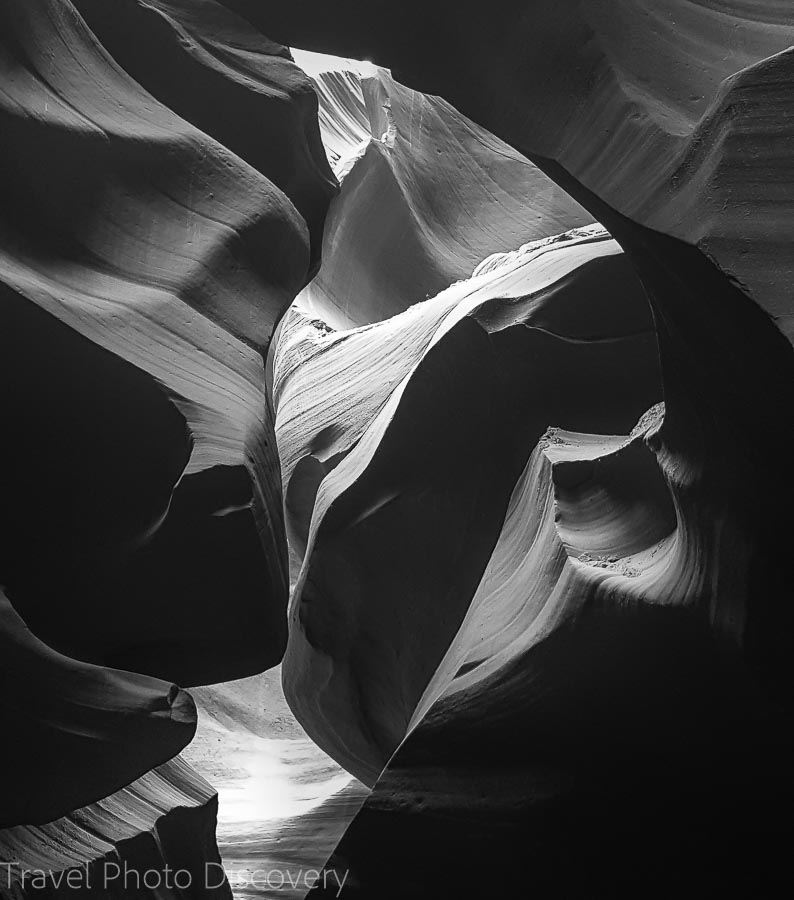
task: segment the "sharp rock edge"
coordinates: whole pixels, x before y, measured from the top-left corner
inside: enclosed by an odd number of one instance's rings
[[[336,329],[368,324],[393,316],[414,303],[434,296],[451,283],[467,277],[484,257],[526,241],[591,223],[593,217],[521,154],[461,114],[441,98],[425,95],[397,83],[384,68],[373,67],[368,71],[336,70],[315,75],[322,136],[343,188],[331,205],[324,235],[322,270],[298,298],[298,305]]]
[[[479,877],[461,859],[503,861],[504,888],[557,896],[702,896],[709,892],[776,892],[792,883],[786,867],[784,810],[791,801],[792,616],[787,562],[779,547],[790,533],[791,483],[772,459],[791,442],[793,372],[790,284],[794,258],[785,238],[792,230],[791,116],[792,18],[787,3],[726,0],[595,3],[547,0],[529,5],[506,0],[468,11],[448,3],[408,4],[386,17],[386,4],[314,4],[297,19],[287,7],[271,18],[274,34],[299,46],[374,59],[416,90],[431,91],[524,154],[610,230],[650,297],[665,409],[650,414],[651,430],[550,420],[570,459],[538,454],[544,441],[529,437],[524,463],[536,453],[534,466],[506,477],[510,488],[531,475],[532,509],[545,497],[549,554],[565,568],[542,607],[548,619],[536,645],[520,651],[521,619],[505,624],[503,639],[467,647],[466,620],[493,564],[505,518],[444,508],[437,458],[466,485],[488,453],[476,443],[508,411],[479,398],[489,367],[476,374],[480,334],[460,326],[456,353],[436,339],[411,352],[425,378],[413,394],[401,369],[391,387],[388,341],[365,386],[356,373],[357,335],[304,333],[308,369],[321,351],[360,394],[350,429],[330,429],[321,414],[288,483],[287,514],[301,568],[285,671],[299,711],[344,763],[377,787],[339,848],[336,864],[351,867],[357,896],[462,896]],[[306,699],[296,661],[313,655],[323,700]],[[511,589],[537,612],[546,566]],[[444,580],[432,575],[436,556],[462,548],[477,529],[479,552],[441,562]],[[597,465],[589,458],[590,432],[614,435]],[[406,471],[401,460],[414,441],[427,469]],[[350,614],[331,600],[336,589],[363,599]],[[443,659],[469,690],[444,689]],[[367,614],[382,601],[391,612],[382,631]],[[401,577],[390,598],[378,575],[389,567]],[[611,468],[637,496],[616,497]],[[354,720],[354,745],[333,746]],[[258,3],[233,0],[255,21]],[[410,489],[423,499],[412,509],[402,505]],[[488,423],[471,436],[466,416]],[[662,542],[649,569],[642,558]],[[445,655],[463,640],[461,660]],[[587,394],[599,381],[581,377]],[[350,367],[340,359],[350,341]]]
[[[291,562],[296,578],[284,680],[291,704],[318,742],[376,789],[338,849],[334,864],[353,871],[347,890],[359,896],[467,896],[497,870],[505,890],[583,897],[776,894],[788,879],[781,812],[791,804],[791,612],[781,535],[787,534],[792,489],[769,449],[789,446],[792,407],[791,212],[791,14],[779,0],[618,0],[605,6],[580,0],[498,1],[467,11],[450,2],[265,4],[254,0],[223,0],[233,19],[210,3],[137,3],[202,67],[192,12],[294,44],[377,60],[412,88],[436,94],[530,160],[588,212],[610,230],[487,262],[472,279],[413,307],[414,294],[381,311],[368,293],[344,314],[370,327],[336,331],[295,309],[282,325],[273,365]],[[184,510],[250,511],[267,563],[267,596],[285,596],[287,578],[272,427],[259,368],[279,315],[317,266],[317,239],[296,191],[274,186],[257,167],[264,151],[244,142],[229,154],[211,116],[198,127],[186,105],[174,110],[157,93],[171,78],[139,85],[135,58],[115,61],[67,2],[1,4],[7,90],[1,111],[16,149],[4,162],[3,300],[14,328],[5,359],[39,391],[31,408],[46,410],[50,384],[86,399],[77,442],[66,424],[33,415],[15,420],[28,443],[3,445],[14,474],[8,593],[27,620],[60,650],[103,663],[126,660],[155,675],[180,661],[184,683],[218,677],[174,651],[173,637],[188,619],[177,615],[162,647],[123,645],[44,614],[56,589],[103,628],[102,605],[81,573],[95,566],[104,595],[124,596],[116,561],[144,546],[172,558],[166,523],[185,484]],[[161,444],[146,457],[137,421],[107,430],[113,490],[94,499],[46,474],[53,427],[77,473],[95,423],[122,385],[142,421],[157,421]],[[343,173],[351,221],[358,213],[350,191],[368,158],[399,152],[401,136],[391,96],[379,106],[387,125]],[[252,384],[250,405],[207,400],[206,358],[228,367],[229,347],[242,355],[234,384]],[[29,356],[41,323],[42,341],[88,361],[79,373],[56,355]],[[35,514],[47,497],[55,522],[41,535]],[[181,362],[139,349],[175,345]],[[266,658],[281,652],[277,624]],[[480,873],[459,861],[488,860]],[[325,167],[315,135],[312,160]],[[108,510],[128,511],[116,526]]]
[[[8,473],[3,512],[6,543],[0,578],[15,606],[34,632],[60,651],[91,662],[140,671],[191,685],[250,675],[280,661],[286,638],[287,569],[276,451],[263,357],[278,319],[319,263],[321,225],[336,183],[322,151],[311,84],[281,46],[215,2],[135,2],[101,3],[36,0],[0,3],[3,125],[0,232],[2,374],[11,389],[5,401],[2,467]]]
[[[323,220],[337,185],[322,147],[312,86],[285,48],[212,0],[99,4],[64,0],[1,1],[0,6],[0,301],[0,361],[3,383],[2,615],[0,669],[4,721],[0,822],[48,842],[75,836],[75,811],[89,804],[134,815],[123,839],[142,846],[165,821],[180,821],[185,789],[203,809],[216,801],[176,763],[159,770],[192,739],[196,707],[179,685],[210,683],[257,673],[279,662],[286,642],[287,561],[272,410],[265,383],[265,357],[278,319],[319,266]],[[74,852],[112,851],[114,822],[105,821]],[[135,837],[139,785],[155,806]],[[190,852],[217,854],[201,837]],[[211,815],[198,832],[210,835]]]
[[[604,231],[590,230],[553,242],[539,242],[385,322],[349,331],[323,333],[296,309],[288,314],[275,352],[274,389],[288,531],[296,573],[284,670],[287,698],[310,734],[357,777],[372,785],[402,740],[420,698],[472,601],[507,511],[510,494],[534,446],[552,424],[579,431],[628,432],[643,412],[662,398],[651,313],[621,249]]]

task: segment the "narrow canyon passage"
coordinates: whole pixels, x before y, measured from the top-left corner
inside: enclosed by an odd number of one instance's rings
[[[234,896],[243,900],[258,898],[293,898],[304,897],[369,791],[317,747],[296,721],[283,696],[279,666],[262,675],[222,685],[192,690],[198,709],[197,735],[182,755],[219,793],[217,838],[220,855]]]
[[[88,896],[169,900],[327,897],[430,900],[498,894],[572,900],[785,896],[794,886],[789,868],[794,620],[787,555],[793,488],[785,466],[794,409],[792,87],[794,16],[787,0],[535,0],[501,0],[469,10],[449,1],[268,3],[263,0],[0,0],[0,370],[2,374],[0,597],[0,899]]]

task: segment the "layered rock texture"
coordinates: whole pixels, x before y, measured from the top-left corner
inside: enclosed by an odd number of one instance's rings
[[[782,798],[790,799],[791,719],[778,681],[769,678],[788,640],[787,611],[769,598],[784,595],[784,574],[763,542],[770,522],[752,518],[764,504],[747,490],[765,472],[726,447],[703,458],[708,423],[678,420],[688,396],[664,390],[653,321],[625,256],[610,236],[592,227],[486,260],[469,279],[379,325],[334,333],[295,310],[284,321],[276,352],[274,382],[288,530],[297,575],[284,668],[286,695],[312,737],[374,790],[338,848],[329,872],[349,874],[348,896],[467,896],[487,879],[516,894],[530,886],[543,897],[671,896],[685,877],[685,897],[732,890],[773,892],[789,882]]]
[[[322,270],[302,294],[298,303],[334,327],[341,328],[381,321],[443,290],[452,282],[469,276],[474,266],[491,253],[593,222],[592,216],[518,152],[458,112],[444,100],[405,88],[378,66],[318,72],[314,78],[320,102],[320,122],[324,142],[343,190],[331,204],[324,237]]]
[[[151,677],[115,670],[80,662],[55,652],[32,634],[4,595],[0,594],[0,703],[9,736],[2,743],[0,827],[21,822],[41,825],[78,806],[117,790],[162,761],[173,757],[192,739],[196,724],[196,711],[192,698],[178,687]]]
[[[286,640],[287,560],[272,413],[265,385],[265,356],[278,319],[319,266],[323,220],[337,185],[321,143],[315,92],[288,52],[249,23],[210,0],[94,3],[63,0],[0,1],[0,197],[0,364],[3,381],[3,485],[0,629],[0,700],[4,714],[0,796],[2,860],[14,853],[24,865],[61,871],[112,857],[141,870],[189,858],[192,871],[216,855],[212,790],[175,757],[196,731],[196,706],[180,687],[252,675],[280,662]]]
[[[198,688],[203,729],[188,756],[227,796],[221,831],[224,856],[241,867],[319,864],[364,795],[336,764],[373,789],[338,845],[317,893],[366,898],[504,895],[577,898],[785,896],[794,886],[789,868],[794,628],[787,549],[794,493],[784,470],[794,404],[792,14],[784,0],[494,0],[490,4],[228,0],[0,0],[0,317],[5,412],[0,697],[15,739],[2,748],[1,852],[59,873],[130,859],[133,868],[216,864],[214,791],[177,755],[194,735],[196,708],[178,684]],[[306,78],[279,42],[373,60]],[[282,767],[290,771],[289,812],[250,787]],[[316,750],[286,713],[280,737],[272,668],[283,658],[284,696]],[[27,896],[19,878],[5,893]]]
[[[3,64],[2,356],[5,383],[19,386],[8,399],[6,422],[15,440],[3,442],[3,471],[11,473],[3,514],[9,536],[1,575],[13,603],[36,633],[63,652],[192,684],[251,674],[279,661],[285,638],[286,568],[275,447],[265,389],[263,356],[278,318],[316,267],[319,227],[335,184],[319,140],[315,98],[307,79],[281,48],[213,2],[78,4],[57,0],[2,4]],[[255,115],[279,140],[246,131],[242,121]]]
[[[104,897],[192,898],[209,897],[219,900],[231,900],[232,894],[214,842],[218,794],[179,757],[158,767],[109,797],[73,812],[63,818],[38,826],[18,826],[0,831],[0,897],[17,900],[22,898],[97,895]]]
[[[391,322],[359,334],[317,335],[355,419],[376,413],[358,436],[319,417],[314,435],[283,435],[303,448],[287,487],[288,529],[306,542],[285,669],[288,694],[314,734],[376,789],[339,848],[337,864],[354,868],[351,891],[363,896],[461,896],[497,879],[503,889],[552,896],[661,896],[773,892],[792,885],[783,850],[789,830],[781,811],[790,801],[792,615],[787,566],[776,536],[790,534],[791,485],[770,462],[770,448],[789,446],[794,396],[788,282],[794,259],[785,237],[791,229],[790,104],[791,10],[783,3],[684,2],[595,4],[572,2],[498,3],[465,14],[448,4],[405,6],[387,20],[378,4],[345,4],[298,23],[285,8],[273,33],[312,48],[369,57],[415,88],[434,91],[527,156],[604,224],[624,250],[649,299],[659,354],[662,391],[639,410],[642,379],[627,359],[622,370],[638,391],[637,406],[611,395],[628,422],[609,421],[597,379],[577,361],[562,370],[581,373],[592,422],[573,424],[563,403],[540,419],[560,431],[530,433],[526,377],[481,403],[485,374],[464,378],[479,357],[472,345],[439,365],[439,382],[449,373],[450,392],[434,403],[431,376],[412,395],[403,370],[393,378],[387,342],[370,352],[366,375],[358,376],[355,346]],[[510,496],[493,485],[482,493],[499,508],[490,520],[472,488],[481,460],[502,458],[476,441],[497,434],[500,448],[519,445],[522,428],[528,432],[514,473],[497,464]],[[438,457],[472,507],[443,506]],[[444,344],[415,337],[406,318],[406,352],[425,364]],[[475,314],[474,343],[484,341],[500,367],[511,357],[496,347],[489,320]],[[523,411],[508,436],[492,425],[517,408]],[[429,478],[401,468],[414,447]],[[320,350],[304,342],[307,378]],[[523,331],[501,310],[502,336]],[[340,611],[336,591],[362,599]],[[260,6],[237,2],[256,21]],[[488,860],[475,872],[464,861]],[[415,508],[401,506],[413,490]]]
[[[294,553],[303,557],[294,593],[290,637],[284,668],[287,697],[313,737],[357,776],[372,784],[402,739],[420,697],[471,602],[505,516],[511,493],[533,447],[552,423],[579,430],[628,431],[640,415],[661,396],[655,340],[647,304],[619,246],[600,229],[555,242],[530,245],[435,298],[379,325],[346,332],[322,333],[296,309],[283,324],[274,364],[274,385],[289,537]]]

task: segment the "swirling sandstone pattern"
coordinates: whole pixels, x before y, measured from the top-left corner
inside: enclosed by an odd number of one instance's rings
[[[782,150],[791,142],[790,101],[794,23],[786,0],[618,0],[607,5],[580,0],[540,0],[529,5],[518,0],[496,0],[461,13],[451,0],[428,4],[410,0],[393,13],[392,3],[345,0],[332,6],[317,2],[271,10],[259,0],[223,0],[255,22],[267,18],[272,33],[297,46],[371,59],[390,67],[397,79],[421,90],[438,93],[471,118],[535,161],[553,160],[580,185],[624,217],[699,248],[727,278],[734,280],[791,335],[792,319],[786,288],[794,265],[784,243],[794,214],[790,155]]]
[[[790,445],[794,377],[789,284],[794,260],[785,238],[792,226],[790,79],[794,25],[787,3],[698,0],[604,4],[543,1],[535,4],[495,3],[464,14],[450,4],[405,5],[383,20],[377,4],[347,3],[297,24],[285,8],[275,33],[305,46],[372,57],[415,88],[434,91],[529,157],[606,225],[625,250],[651,301],[660,354],[665,410],[646,437],[670,500],[667,514],[649,513],[648,524],[677,522],[650,569],[586,543],[573,568],[585,581],[567,582],[544,612],[560,612],[538,646],[512,660],[502,649],[533,635],[516,620],[482,657],[474,645],[461,656],[461,684],[485,674],[479,687],[424,697],[409,722],[394,717],[390,736],[409,732],[340,850],[340,862],[355,864],[361,896],[457,896],[480,889],[464,867],[444,864],[478,856],[505,862],[503,889],[575,896],[701,896],[710,891],[777,892],[792,881],[785,865],[783,809],[790,803],[792,609],[779,535],[790,533],[791,484],[770,461],[769,448]],[[389,681],[389,653],[382,647],[355,685],[364,697],[380,688],[399,709],[416,696]],[[554,485],[561,542],[588,531],[591,516],[563,486]],[[614,522],[599,532],[615,542],[632,521],[631,505],[596,483],[584,494],[598,511],[607,496]],[[333,631],[318,601],[304,613],[331,683],[333,655],[317,635]],[[503,560],[490,558],[505,579],[495,597],[522,596],[537,611],[537,568],[510,591]],[[645,511],[654,462],[636,483],[633,464],[619,476]],[[342,729],[345,712],[330,701],[311,714],[318,730]],[[424,659],[425,622],[408,603],[402,606]],[[390,745],[377,715],[362,752]],[[573,466],[548,459],[553,470],[586,473],[592,462],[571,450]],[[322,505],[332,474],[320,486],[312,527],[328,514]],[[569,622],[567,592],[585,608]],[[426,23],[427,42],[410,31],[419,18]],[[543,493],[544,479],[538,469],[533,490]],[[259,5],[239,0],[253,18]],[[598,438],[571,438],[585,448]]]
[[[408,89],[394,80],[386,70],[372,66],[360,71],[322,72],[316,76],[324,141],[338,157],[335,169],[342,183],[341,194],[331,203],[324,241],[324,268],[298,298],[301,306],[338,329],[380,321],[440,292],[454,281],[467,277],[477,263],[493,252],[593,222],[592,217],[522,155],[463,116],[443,100]]]
[[[212,803],[211,792],[177,762],[144,774],[176,756],[196,730],[194,702],[179,687],[258,673],[280,661],[286,639],[287,562],[272,414],[266,390],[264,356],[279,318],[319,265],[323,220],[336,184],[321,144],[312,85],[282,47],[214,1],[73,3],[68,0],[1,0],[0,5],[0,359],[3,380],[1,626],[4,729],[0,818],[11,851],[60,867],[98,859],[118,844],[149,848],[129,861],[132,866],[152,863],[150,830],[165,845],[164,822],[186,829],[192,862],[216,858],[210,816],[197,832],[181,819],[180,806]],[[85,804],[96,821],[82,834]]]
[[[659,450],[664,407],[653,408],[625,438],[549,430],[533,453],[514,490],[499,539],[463,623],[413,715],[408,737],[390,761],[371,797],[341,843],[333,864],[339,872],[353,867],[349,896],[462,896],[490,877],[509,893],[530,886],[540,896],[593,897],[737,895],[755,890],[769,895],[790,883],[785,850],[787,831],[777,802],[792,795],[787,762],[791,749],[790,721],[747,671],[734,649],[747,588],[739,578],[745,550],[724,520],[709,521],[690,500],[678,463]]]
[[[280,188],[286,194],[309,227],[313,272],[319,265],[323,228],[329,200],[337,191],[336,182],[325,163],[325,154],[317,125],[318,100],[310,82],[290,59],[289,51],[212,0],[72,0],[86,22],[112,56],[143,88],[187,121],[218,141]]]
[[[231,900],[232,894],[221,866],[214,835],[217,812],[217,793],[179,757],[149,772],[111,796],[73,812],[63,818],[37,826],[18,826],[0,831],[0,897],[9,900],[47,896],[99,895],[105,897],[151,897],[160,900],[189,897]],[[49,875],[45,886],[42,873]]]
[[[602,230],[590,229],[557,241],[531,244],[480,274],[382,324],[345,332],[324,334],[294,311],[285,322],[276,352],[274,384],[289,534],[295,555],[304,554],[292,601],[290,637],[284,667],[286,695],[303,724],[320,745],[362,780],[372,784],[403,737],[420,698],[469,608],[501,527],[511,493],[531,450],[549,425],[609,431],[630,426],[660,395],[656,350],[648,308],[618,246]]]
[[[0,357],[11,392],[6,412],[3,582],[16,611],[5,606],[3,639],[33,676],[5,696],[28,729],[6,776],[11,824],[32,813],[40,820],[96,798],[179,750],[192,727],[180,694],[149,675],[190,685],[248,675],[280,659],[288,570],[274,430],[262,360],[283,311],[317,269],[325,209],[335,188],[318,139],[313,94],[282,48],[261,36],[372,59],[395,72],[320,80],[324,133],[344,184],[322,242],[329,262],[282,323],[272,361],[290,563],[295,581],[283,682],[292,707],[318,743],[375,790],[340,845],[333,866],[352,869],[347,894],[375,898],[471,896],[488,889],[550,897],[786,896],[787,812],[792,801],[792,610],[786,538],[794,494],[778,455],[790,445],[794,392],[792,97],[794,21],[785,0],[498,0],[467,10],[461,4],[348,0],[274,4],[255,0],[0,0],[0,170]],[[30,782],[36,731],[44,732],[74,780]],[[154,737],[146,752],[122,742],[116,710],[132,710]],[[510,246],[595,219],[605,224],[503,254]],[[467,273],[487,254],[470,279],[412,306]]]
[[[309,81],[280,48],[215,3],[126,3],[80,6],[109,45],[106,49],[67,0],[2,3],[2,210],[0,221],[3,367],[4,383],[19,385],[8,399],[5,424],[16,440],[3,442],[3,471],[12,473],[2,512],[9,536],[1,575],[12,600],[31,628],[59,651],[192,684],[251,674],[279,661],[285,641],[286,568],[277,461],[262,358],[277,320],[313,270],[307,226],[291,195],[318,235],[333,181],[321,147]],[[241,128],[242,113],[273,124],[278,141]],[[176,113],[195,119],[202,132]]]

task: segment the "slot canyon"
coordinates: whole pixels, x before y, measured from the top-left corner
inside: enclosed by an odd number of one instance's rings
[[[794,490],[784,464],[794,439],[794,15],[791,0],[501,0],[479,5],[439,0],[0,0],[0,366],[2,370],[0,601],[0,900],[89,896],[162,900],[537,898],[541,900],[657,900],[784,897],[792,888],[794,602],[786,558]]]

